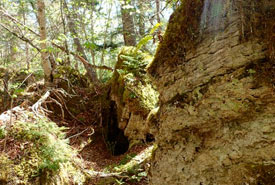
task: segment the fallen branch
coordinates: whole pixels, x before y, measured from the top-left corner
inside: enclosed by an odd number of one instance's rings
[[[68,53],[74,56],[80,60],[84,65],[89,65],[91,67],[99,69],[103,69],[111,71],[115,70],[114,69],[110,67],[106,66],[98,66],[90,64],[90,63],[81,56],[71,51],[69,51],[65,48],[57,44],[52,41],[51,40],[52,45],[58,48],[63,51],[63,52]]]
[[[83,170],[84,173],[90,178],[106,178],[110,177],[123,178],[128,178],[130,177],[121,173],[110,173],[100,172],[87,170]]]
[[[81,135],[87,131],[88,130],[90,129],[88,128],[86,128],[86,129],[78,133],[67,138],[68,139],[69,139],[80,136]],[[93,132],[89,135],[93,135],[95,132],[93,128],[92,130]]]

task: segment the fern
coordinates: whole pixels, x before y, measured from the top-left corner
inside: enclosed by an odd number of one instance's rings
[[[139,42],[136,47],[136,51],[139,50],[151,40],[153,39],[153,35],[158,28],[162,25],[161,23],[157,23],[150,31],[149,34],[142,38]]]

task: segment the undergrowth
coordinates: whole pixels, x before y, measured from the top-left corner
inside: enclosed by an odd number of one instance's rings
[[[74,183],[79,184],[83,184],[85,178],[80,169],[81,161],[77,156],[77,152],[70,147],[67,139],[65,139],[64,127],[59,127],[54,123],[45,118],[33,118],[35,116],[31,113],[28,113],[28,118],[33,117],[31,121],[17,121],[8,129],[0,129],[0,139],[4,137],[7,141],[6,152],[0,153],[0,182],[4,182],[14,184],[69,184]]]

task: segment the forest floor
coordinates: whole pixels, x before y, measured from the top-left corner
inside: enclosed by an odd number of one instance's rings
[[[143,144],[139,144],[132,147],[125,153],[121,155],[116,156],[112,155],[111,151],[107,147],[102,134],[100,126],[96,125],[97,124],[91,125],[89,124],[81,125],[75,120],[71,120],[61,121],[56,118],[52,118],[54,122],[58,123],[59,126],[64,126],[68,128],[68,132],[67,134],[70,139],[70,145],[74,148],[79,151],[79,157],[83,159],[85,163],[84,165],[86,169],[92,169],[98,172],[103,172],[110,171],[117,166],[124,164],[130,161],[133,157],[137,155],[143,151],[151,145]],[[148,180],[147,176],[137,179],[128,179],[124,181],[117,181],[116,183],[110,182],[110,184],[139,185],[148,185]],[[93,185],[98,184],[109,185],[109,183],[99,183],[100,180],[105,181],[99,178],[95,178],[97,179],[92,179],[87,182],[87,185]],[[90,113],[86,112],[87,113],[81,113],[80,119],[85,120],[89,119]]]
[[[102,134],[102,129],[99,123],[94,120],[98,115],[94,109],[94,105],[90,101],[86,101],[88,105],[92,105],[91,107],[87,106],[85,110],[74,116],[76,118],[70,118],[70,116],[62,119],[60,115],[60,108],[59,110],[54,106],[45,106],[52,112],[47,116],[60,127],[66,127],[66,138],[70,140],[70,145],[74,150],[78,151],[78,157],[82,159],[84,168],[96,172],[102,172],[102,174],[110,174],[120,172],[126,175],[122,177],[111,176],[103,177],[102,176],[88,179],[85,183],[85,185],[144,185],[148,184],[147,171],[149,165],[149,161],[144,161],[138,165],[137,170],[135,167],[134,172],[124,171],[123,166],[127,166],[130,161],[136,160],[135,157],[145,153],[146,149],[153,145],[141,143],[133,146],[125,153],[115,156],[106,145],[105,140]],[[19,156],[20,149],[15,149],[13,144],[10,148],[10,151],[16,150]],[[81,95],[82,98],[88,96],[84,91]],[[18,103],[14,103],[14,108]],[[75,102],[70,102],[76,106]],[[24,107],[24,103],[19,106]],[[8,148],[6,153],[10,153]]]

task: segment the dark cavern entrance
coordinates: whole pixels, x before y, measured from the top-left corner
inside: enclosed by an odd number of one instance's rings
[[[124,134],[123,130],[119,129],[118,127],[118,123],[117,110],[116,103],[113,101],[111,101],[108,110],[102,111],[104,112],[102,116],[103,122],[103,134],[107,147],[114,156],[123,154],[127,151],[129,147],[129,143],[128,139]]]

